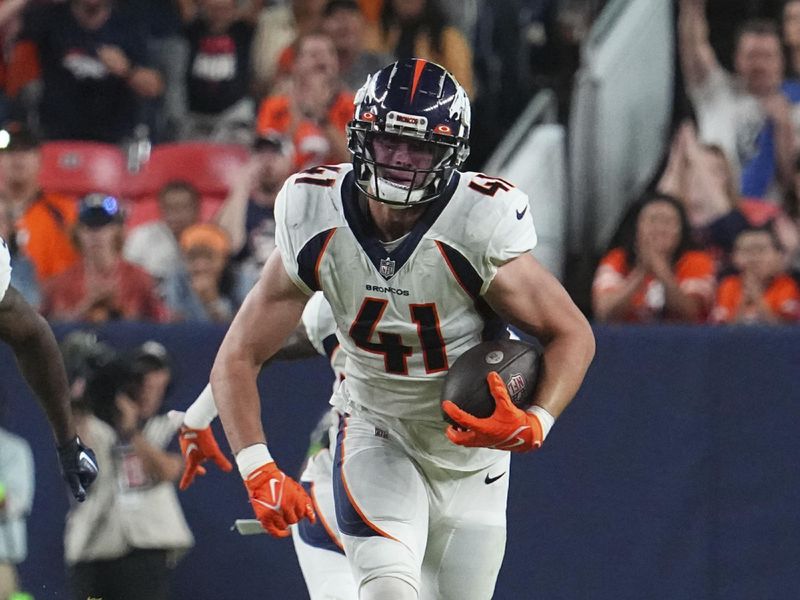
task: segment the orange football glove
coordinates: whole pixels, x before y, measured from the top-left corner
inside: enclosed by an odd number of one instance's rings
[[[479,418],[465,412],[448,399],[443,402],[442,407],[450,418],[467,430],[462,432],[451,425],[446,428],[446,436],[455,444],[467,447],[482,447],[519,452],[523,452],[538,449],[543,443],[543,429],[537,417],[520,409],[513,404],[503,381],[497,372],[492,371],[486,376],[490,392],[497,404],[492,415],[486,418]]]
[[[279,470],[274,462],[269,462],[255,470],[244,482],[249,494],[251,504],[257,518],[265,530],[274,537],[285,537],[290,536],[289,525],[299,522],[302,518],[307,518],[313,523],[317,522],[311,499],[305,491],[302,486]]]
[[[232,471],[232,464],[225,458],[216,441],[210,426],[200,430],[184,427],[180,428],[179,437],[180,448],[185,462],[185,468],[179,484],[179,490],[186,490],[192,483],[196,475],[204,475],[207,471],[201,464],[209,459],[213,460],[222,471],[227,472]]]

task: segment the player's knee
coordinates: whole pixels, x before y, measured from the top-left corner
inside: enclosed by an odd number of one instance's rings
[[[365,582],[361,587],[359,595],[359,600],[418,600],[419,596],[417,591],[408,581],[391,576],[382,576]]]

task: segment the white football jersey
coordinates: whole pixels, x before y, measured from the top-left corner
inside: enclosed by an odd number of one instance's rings
[[[11,274],[10,254],[7,245],[4,240],[0,237],[0,302],[4,297],[6,292],[10,284]]]
[[[276,199],[276,242],[289,275],[306,293],[321,290],[330,305],[338,328],[337,336],[346,357],[346,394],[351,401],[382,417],[426,422],[444,430],[439,398],[443,379],[450,365],[465,351],[483,340],[506,336],[505,326],[482,298],[501,264],[534,248],[536,235],[526,195],[507,182],[478,173],[455,173],[442,199],[430,204],[409,234],[389,250],[372,233],[371,223],[360,208],[350,164],[314,168],[291,176]]]

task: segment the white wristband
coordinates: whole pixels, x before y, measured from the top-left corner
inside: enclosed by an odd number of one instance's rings
[[[236,463],[242,478],[246,480],[256,469],[274,460],[268,450],[266,444],[259,443],[244,448],[236,454]]]
[[[555,418],[544,408],[538,405],[534,405],[526,410],[527,413],[535,416],[541,424],[542,430],[542,441],[544,441],[555,422]]]
[[[210,384],[207,384],[198,397],[187,410],[184,419],[183,424],[188,428],[201,430],[209,426],[218,413],[214,400]]]

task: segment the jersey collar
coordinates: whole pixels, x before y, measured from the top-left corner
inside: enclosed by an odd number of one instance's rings
[[[398,272],[411,256],[424,236],[448,204],[458,186],[460,174],[454,171],[442,197],[429,203],[425,211],[403,241],[390,252],[385,249],[375,234],[375,227],[359,206],[357,189],[354,180],[354,172],[350,171],[344,178],[341,188],[343,211],[346,220],[357,241],[367,255],[377,271],[387,280],[392,278]]]

